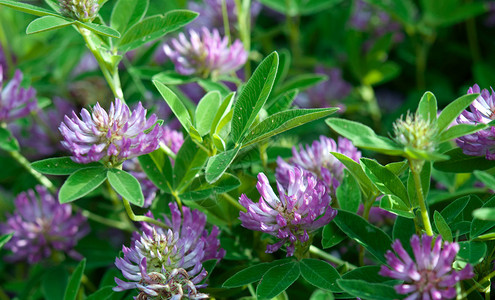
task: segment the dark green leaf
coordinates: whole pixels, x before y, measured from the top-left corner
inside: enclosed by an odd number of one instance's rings
[[[286,93],[279,96],[269,103],[266,104],[266,110],[268,114],[268,115],[272,115],[276,113],[284,111],[289,109],[295,98],[298,94],[297,90],[293,91],[290,91]]]
[[[212,195],[216,195],[224,193],[230,191],[239,187],[241,183],[238,178],[233,175],[226,173],[224,173],[214,184],[210,184],[204,181],[204,177],[197,180],[199,186],[195,186],[196,181],[191,184],[191,188],[187,192],[180,194],[180,199],[189,200],[195,201],[204,199],[209,197]]]
[[[96,34],[115,38],[120,38],[120,35],[121,36],[119,32],[107,26],[99,24],[76,21],[77,24],[91,31]]]
[[[300,271],[303,278],[313,285],[317,287],[325,290],[329,290],[333,292],[340,292],[341,290],[336,283],[336,280],[341,278],[338,272],[331,265],[324,261],[315,259],[302,259],[299,263]]]
[[[198,79],[187,75],[178,74],[178,73],[174,71],[169,70],[167,71],[161,72],[152,76],[152,81],[157,81],[162,83],[166,83],[168,85],[179,85],[193,82]]]
[[[174,31],[193,21],[198,15],[197,13],[186,10],[172,10],[163,15],[157,15],[146,18],[130,27],[121,39],[118,47],[120,51],[125,52],[135,49],[151,41],[162,37],[169,32]]]
[[[401,243],[408,252],[412,255],[412,250],[410,246],[410,240],[413,235],[416,234],[414,220],[398,216],[395,221],[393,228],[393,240],[399,239]]]
[[[2,127],[0,127],[0,149],[2,149],[6,151],[19,151],[19,145],[17,141],[10,131]]]
[[[198,80],[198,85],[203,88],[206,92],[216,91],[220,93],[222,97],[225,97],[232,92],[229,87],[227,87],[224,83],[216,81],[214,81],[206,79],[202,79]]]
[[[473,173],[477,179],[478,179],[483,183],[489,188],[493,190],[494,188],[495,190],[495,177],[487,172],[475,170]]]
[[[449,141],[458,137],[459,137],[477,132],[486,128],[488,126],[485,124],[478,124],[474,125],[470,124],[459,124],[451,127],[445,130],[440,136],[439,141],[442,142]]]
[[[446,172],[463,173],[470,173],[476,170],[486,170],[495,167],[495,160],[488,160],[483,156],[474,156],[466,155],[463,153],[461,148],[455,148],[443,154],[445,154],[451,158],[446,161],[435,162],[434,165],[435,169]]]
[[[353,239],[364,247],[379,260],[384,263],[386,263],[385,255],[386,251],[390,249],[392,242],[390,238],[385,232],[369,223],[361,217],[355,214],[343,210],[339,210],[334,220],[337,226],[348,236]]]
[[[287,81],[277,89],[274,94],[274,97],[277,97],[282,94],[293,90],[298,89],[299,91],[303,91],[328,79],[327,75],[319,74],[303,74],[295,77]]]
[[[235,148],[221,153],[209,158],[206,168],[206,178],[207,182],[211,184],[218,180],[223,174],[227,169],[233,161],[239,151],[239,148]]]
[[[138,22],[143,18],[146,13],[149,4],[149,0],[136,0],[132,1],[126,0],[120,0],[115,3],[112,12],[110,22],[111,27],[115,29],[120,32],[125,33],[127,29],[132,26]]]
[[[331,154],[335,156],[350,172],[359,183],[363,192],[367,195],[371,193],[378,194],[379,192],[376,186],[373,184],[364,171],[361,165],[350,158],[340,153],[336,152],[331,152]]]
[[[26,34],[32,34],[52,30],[69,26],[75,23],[75,21],[69,21],[59,17],[51,16],[44,16],[34,20],[27,26],[26,30]]]
[[[361,202],[361,194],[358,183],[354,177],[350,173],[347,169],[344,169],[344,173],[343,177],[342,182],[337,189],[336,194],[337,199],[340,207],[343,209],[354,213],[358,211],[359,205]]]
[[[368,281],[360,280],[350,280],[340,279],[336,281],[340,287],[346,292],[352,295],[363,299],[372,300],[392,300],[401,298],[395,291],[393,287],[388,285],[377,283],[369,283]]]
[[[289,263],[274,267],[264,274],[257,288],[256,292],[259,299],[263,299],[267,298],[270,299],[276,296],[284,291],[294,282],[299,278],[300,274],[299,264],[296,262],[289,262]]]
[[[287,260],[279,260],[273,262],[267,263],[263,263],[252,266],[242,270],[237,273],[224,282],[223,287],[231,288],[243,286],[252,283],[257,282],[262,279],[263,275],[269,270],[274,267],[282,264],[287,263]]]
[[[421,99],[416,112],[419,115],[423,118],[423,120],[431,121],[436,120],[438,108],[437,107],[437,102],[436,98],[433,93],[432,93],[428,91],[426,92],[425,92]]]
[[[192,182],[196,175],[202,171],[202,169],[208,158],[208,154],[202,149],[193,142],[191,138],[186,138],[176,157],[175,164],[173,169],[175,182],[175,189],[180,192],[182,192]]]
[[[324,109],[298,109],[290,110],[274,114],[275,115],[270,116],[253,128],[242,142],[242,148],[252,144],[253,144],[280,133],[304,124],[327,116],[336,112],[339,108],[328,108]]]
[[[179,99],[175,93],[162,83],[156,80],[153,80],[154,85],[158,90],[163,98],[167,103],[185,130],[188,132],[192,126],[191,117],[187,109],[180,99]]]
[[[471,239],[472,239],[484,233],[491,228],[495,226],[495,222],[486,221],[476,218],[472,221],[470,229],[470,235]],[[482,208],[486,208],[490,209],[491,207],[492,211],[493,219],[495,219],[495,196],[492,196],[488,201],[483,204]]]
[[[434,220],[435,228],[436,226],[438,232],[442,237],[445,240],[449,242],[453,242],[453,239],[452,232],[447,223],[441,214],[437,211],[435,211],[434,214]]]
[[[334,300],[334,297],[332,293],[331,292],[318,289],[312,293],[310,299],[308,300]]]
[[[68,274],[64,267],[57,267],[56,268],[52,268],[47,271],[44,275],[42,279],[41,286],[41,290],[45,300],[64,300],[64,292],[67,284],[68,278]]]
[[[342,275],[342,279],[351,280],[366,280],[367,282],[374,283],[381,283],[389,280],[391,278],[387,278],[382,276],[378,274],[381,268],[380,266],[364,266],[350,271]]]
[[[60,189],[59,194],[59,201],[61,204],[70,202],[78,199],[83,197],[95,189],[99,186],[106,180],[107,176],[107,169],[103,167],[90,167],[88,168],[80,169],[71,174],[69,177],[64,183]]]
[[[86,258],[84,258],[77,266],[70,278],[64,294],[64,300],[75,300],[78,293],[79,288],[84,271],[86,264]]]
[[[114,286],[104,286],[97,291],[89,295],[86,299],[87,300],[104,300],[109,299],[112,294],[114,294],[114,291],[112,290]]]
[[[144,206],[144,198],[139,181],[132,175],[124,171],[116,169],[110,169],[107,174],[108,180],[111,185],[116,192],[131,203],[140,207]]]
[[[380,200],[380,208],[381,208],[397,215],[407,218],[412,219],[415,217],[413,212],[411,208],[405,203],[401,199],[394,195],[384,195]]]
[[[143,170],[146,174],[149,179],[153,182],[153,184],[163,191],[167,193],[171,193],[173,189],[174,184],[172,167],[169,157],[162,151],[158,150],[149,154],[138,157],[139,162]]]
[[[447,224],[451,224],[460,214],[462,217],[462,213],[466,207],[470,200],[470,196],[467,196],[460,198],[451,203],[441,211],[441,213],[447,223]]]
[[[410,206],[410,202],[406,188],[400,179],[396,175],[374,160],[369,159],[365,158],[361,158],[360,160],[363,166],[364,171],[377,187],[379,190],[385,194],[392,194],[396,196],[409,206]]]
[[[53,11],[48,10],[43,8],[18,1],[4,0],[0,0],[0,5],[3,5],[14,9],[22,12],[38,16],[48,16],[46,15],[60,17],[61,15]]]
[[[207,93],[199,102],[195,112],[195,127],[198,131],[201,136],[203,136],[209,133],[213,123],[216,114],[220,107],[221,103],[220,93],[216,91]]]
[[[332,247],[338,244],[346,238],[346,235],[340,230],[338,226],[335,225],[335,223],[331,222],[330,223],[324,226],[322,234],[322,245],[324,249]]]
[[[366,74],[362,79],[363,83],[368,86],[372,86],[384,83],[398,76],[401,70],[400,65],[396,64],[397,63],[390,61],[378,64],[375,68],[370,70]]]
[[[8,233],[10,234],[5,234],[1,236],[0,237],[0,249],[2,249],[5,244],[12,238],[13,234],[14,233]]]
[[[464,241],[459,243],[460,248],[457,254],[458,259],[471,264],[474,266],[481,262],[484,258],[487,251],[487,244],[480,242],[474,242]]]
[[[262,61],[244,87],[234,105],[233,112],[231,136],[234,143],[239,143],[243,138],[247,131],[254,121],[269,95],[271,91],[278,68],[278,56],[277,52],[274,52]]]
[[[102,163],[94,162],[87,164],[80,164],[75,162],[69,157],[60,157],[56,158],[50,158],[38,161],[31,163],[31,167],[35,170],[41,173],[52,175],[69,175],[80,169],[91,167],[103,167]]]
[[[461,113],[468,106],[480,95],[478,94],[467,94],[460,97],[452,102],[443,109],[438,118],[438,129],[439,133],[442,133]]]

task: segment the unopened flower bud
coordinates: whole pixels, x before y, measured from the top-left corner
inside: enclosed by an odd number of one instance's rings
[[[398,119],[394,125],[395,141],[400,145],[423,151],[434,151],[436,146],[436,141],[437,129],[429,120],[425,120],[419,115],[407,114],[405,119]]]
[[[65,16],[81,21],[86,22],[91,21],[95,18],[97,14],[99,9],[99,5],[97,0],[59,0],[60,8],[61,6],[60,12]]]

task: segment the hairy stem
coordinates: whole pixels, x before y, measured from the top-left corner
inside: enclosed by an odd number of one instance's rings
[[[420,175],[424,162],[425,161],[420,161],[409,159],[411,171],[413,175],[415,186],[416,191],[420,208],[420,212],[423,223],[423,225],[427,235],[433,236],[433,231],[425,201],[423,192],[422,187]]]

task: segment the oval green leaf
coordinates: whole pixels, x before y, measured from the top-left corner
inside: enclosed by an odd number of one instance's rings
[[[289,263],[274,267],[264,274],[258,286],[256,291],[258,299],[270,299],[276,296],[284,291],[298,279],[300,275],[300,271],[298,262],[291,262]]]
[[[131,203],[140,207],[144,206],[144,197],[141,188],[141,186],[137,179],[132,175],[124,171],[116,169],[110,169],[107,176],[109,182],[116,192]]]
[[[331,265],[324,261],[315,259],[302,259],[299,264],[301,274],[304,279],[316,287],[334,292],[340,292],[342,291],[337,284],[336,281],[341,278],[340,274]]]
[[[70,202],[78,199],[83,197],[95,189],[103,183],[107,177],[107,169],[102,167],[90,167],[88,168],[80,169],[73,173],[64,183],[60,189],[59,194],[59,201],[61,204]]]
[[[34,20],[27,26],[26,30],[26,34],[32,34],[47,31],[65,27],[69,26],[75,23],[75,21],[69,21],[59,17],[51,16],[44,16]]]
[[[57,158],[50,158],[38,161],[31,163],[31,167],[35,170],[39,172],[44,174],[55,175],[69,175],[80,169],[91,167],[103,167],[102,163],[94,162],[87,164],[80,164],[75,162],[69,157],[59,157]]]

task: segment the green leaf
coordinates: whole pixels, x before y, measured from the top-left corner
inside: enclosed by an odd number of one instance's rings
[[[495,226],[495,222],[486,221],[476,218],[472,221],[470,229],[470,235],[471,239],[472,239],[484,233],[488,230]],[[492,196],[490,199],[483,204],[482,208],[492,209],[493,217],[494,220],[495,218],[495,196]]]
[[[495,176],[492,175],[486,172],[482,171],[475,170],[473,173],[477,179],[478,179],[489,188],[493,190],[494,188],[495,190]]]
[[[135,24],[140,21],[145,15],[147,11],[149,4],[149,0],[137,0],[133,1],[125,0],[120,0],[115,3],[112,12],[110,22],[110,26],[120,32],[125,33],[127,29]]]
[[[111,185],[116,192],[131,203],[140,207],[144,206],[144,198],[139,181],[132,175],[124,171],[116,169],[109,169],[107,174],[108,180]]]
[[[495,208],[479,208],[481,209],[476,209],[473,213],[473,217],[476,219],[487,221],[495,221]]]
[[[284,111],[289,109],[295,98],[298,94],[298,90],[294,90],[283,94],[275,98],[269,103],[265,105],[268,115],[272,115],[276,113]]]
[[[80,169],[91,167],[104,167],[101,163],[97,162],[93,162],[88,164],[80,164],[75,162],[69,157],[60,157],[56,158],[50,158],[38,161],[31,163],[31,168],[41,173],[52,175],[69,175]]]
[[[452,231],[443,217],[438,211],[434,211],[434,223],[437,229],[439,234],[441,235],[443,239],[449,242],[453,242],[453,240]]]
[[[111,28],[107,26],[99,24],[76,21],[77,24],[89,30],[98,35],[106,36],[114,38],[120,38],[120,33],[114,29]]]
[[[341,290],[336,283],[336,280],[341,278],[340,274],[331,265],[324,261],[315,259],[302,259],[299,263],[300,271],[303,278],[307,281],[313,285],[317,287],[325,290],[329,290],[333,292],[341,292]]]
[[[453,223],[456,218],[460,215],[462,215],[462,213],[470,201],[470,196],[466,196],[461,198],[460,198],[451,203],[441,211],[442,216],[444,217],[447,224],[449,224]]]
[[[14,9],[22,12],[38,16],[45,16],[49,15],[50,16],[61,17],[61,15],[53,11],[48,10],[43,8],[18,1],[4,0],[0,0],[0,5],[3,5]]]
[[[415,216],[413,212],[409,206],[405,203],[401,199],[394,195],[384,195],[380,200],[380,208],[381,208],[395,214],[406,218],[413,219]]]
[[[410,206],[410,202],[406,188],[400,179],[396,175],[374,160],[366,158],[361,158],[360,160],[363,165],[363,168],[365,172],[381,192],[385,194],[392,194],[396,196],[409,206]]]
[[[336,191],[336,196],[340,207],[344,210],[346,210],[354,213],[358,211],[359,205],[361,202],[361,194],[358,183],[350,173],[347,169],[344,169],[342,182],[339,186]]]
[[[109,299],[112,294],[114,294],[113,287],[114,286],[104,286],[97,291],[89,295],[86,299],[87,300],[104,300]]]
[[[336,152],[331,152],[331,154],[335,156],[350,172],[358,182],[360,184],[361,188],[365,195],[369,195],[370,193],[377,194],[379,193],[377,187],[373,184],[364,171],[361,165],[343,154]]]
[[[322,234],[322,242],[321,242],[324,249],[332,247],[338,244],[346,238],[346,235],[340,230],[338,226],[335,225],[335,223],[331,222],[330,223],[324,226]]]
[[[177,154],[173,170],[175,181],[175,189],[181,192],[188,186],[189,186],[196,176],[198,174],[202,171],[203,167],[208,159],[208,155],[206,152],[193,142],[191,138],[186,138],[182,146]]]
[[[243,138],[246,132],[255,120],[259,112],[265,103],[271,91],[278,68],[278,56],[277,52],[274,52],[262,61],[244,87],[234,105],[233,112],[231,136],[234,143],[239,143]]]
[[[380,270],[380,266],[363,266],[365,267],[360,267],[352,270],[342,275],[342,279],[351,280],[365,280],[371,283],[381,283],[389,280],[391,278],[387,278],[382,276],[378,274]]]
[[[343,210],[339,210],[334,220],[337,226],[348,236],[353,239],[365,248],[381,262],[386,263],[385,255],[386,251],[390,249],[392,242],[390,238],[385,232],[369,223],[361,217],[355,214]]]
[[[457,254],[457,258],[462,261],[472,264],[474,266],[481,262],[484,258],[487,251],[487,244],[480,242],[476,242],[464,241],[462,242],[458,242],[460,248]]]
[[[322,109],[297,109],[280,112],[270,116],[253,128],[242,142],[242,148],[252,144],[253,144],[280,133],[304,124],[327,116],[336,112],[339,108],[326,108]]]
[[[336,281],[340,287],[346,292],[352,295],[363,299],[372,300],[392,300],[402,298],[395,291],[395,290],[392,286],[379,283],[371,283],[367,281],[361,280],[350,280],[340,279]]]
[[[412,255],[412,250],[410,246],[410,240],[413,235],[416,234],[414,220],[412,219],[402,217],[398,216],[394,223],[392,235],[394,240],[399,239],[406,250]]]
[[[211,133],[213,134],[218,133],[217,128],[222,118],[228,114],[228,113],[231,109],[235,95],[235,92],[231,92],[233,93],[228,94],[222,102],[216,113],[212,123],[211,125],[210,132]]]
[[[310,299],[308,300],[334,300],[334,297],[332,293],[330,292],[318,289],[312,293]]]
[[[438,118],[438,132],[441,133],[461,114],[461,112],[465,110],[467,106],[469,106],[480,94],[467,94],[460,97],[452,102],[443,109]]]
[[[204,177],[194,181],[191,185],[191,187],[187,192],[180,194],[180,199],[187,200],[195,201],[205,199],[212,195],[216,195],[224,193],[230,191],[239,187],[241,183],[239,179],[233,175],[225,173],[213,184],[209,184],[208,182],[204,182]]]
[[[435,162],[434,165],[435,169],[446,172],[461,173],[470,173],[476,170],[486,170],[495,167],[495,160],[488,160],[483,156],[473,156],[467,155],[463,153],[461,148],[455,148],[443,154],[450,156],[450,160],[444,161]]]
[[[240,287],[252,283],[257,282],[262,279],[263,275],[267,272],[272,268],[279,265],[287,263],[286,259],[282,260],[279,260],[268,263],[261,263],[247,268],[240,271],[234,275],[224,282],[222,286],[228,288]]]
[[[206,178],[207,182],[211,184],[218,180],[223,174],[227,169],[233,161],[240,149],[239,148],[235,148],[221,153],[209,158],[206,168]]]
[[[331,127],[335,131],[341,135],[351,140],[355,146],[390,155],[401,155],[405,153],[402,148],[390,139],[381,136],[377,136],[373,130],[367,126],[350,120],[335,118],[330,118],[326,120],[327,125]]]
[[[125,52],[135,49],[151,41],[162,37],[169,32],[174,31],[193,21],[199,14],[188,10],[172,10],[163,15],[155,15],[144,19],[130,27],[123,36],[118,46],[120,51]]]
[[[67,284],[68,278],[68,274],[64,267],[56,267],[48,270],[43,276],[41,282],[41,291],[43,295],[45,300],[64,300],[64,292]]]
[[[79,288],[86,264],[86,258],[84,258],[77,266],[70,278],[64,294],[64,300],[75,300],[78,293]]]
[[[44,16],[34,20],[27,26],[26,30],[26,34],[32,34],[47,31],[65,27],[69,26],[75,23],[75,21],[69,21],[59,17],[51,16]]]
[[[59,194],[59,202],[62,204],[70,202],[78,199],[83,197],[95,189],[99,186],[106,180],[107,176],[107,169],[103,167],[90,167],[88,168],[80,169],[71,174],[69,177],[64,183],[60,189]]]
[[[399,65],[391,61],[387,61],[379,64],[374,68],[368,71],[362,79],[363,83],[368,86],[372,86],[384,83],[396,77],[400,74],[401,69]]]
[[[2,149],[6,151],[18,151],[20,150],[18,142],[11,132],[5,128],[1,127],[0,128],[0,149]]]
[[[140,156],[138,158],[140,164],[143,170],[151,181],[156,186],[161,190],[167,193],[172,193],[173,188],[174,184],[172,166],[170,160],[167,155],[162,151],[158,150],[149,154]]]
[[[432,121],[437,119],[437,111],[438,111],[436,98],[433,93],[432,93],[428,91],[423,94],[423,95],[418,106],[416,113],[421,116],[423,120]]]
[[[0,249],[2,249],[5,244],[11,239],[14,233],[8,233],[10,234],[5,234],[0,236]]]
[[[287,81],[276,90],[273,97],[277,97],[282,94],[293,90],[298,89],[299,91],[303,91],[328,79],[327,75],[319,74],[301,74]]]
[[[257,296],[260,299],[268,298],[269,299],[274,297],[286,290],[290,285],[298,279],[300,275],[299,264],[293,261],[289,263],[274,267],[264,274],[256,290]]]
[[[156,80],[153,80],[153,83],[160,93],[163,98],[166,102],[185,130],[188,132],[192,126],[191,117],[187,109],[180,99],[179,99],[175,93],[162,83]]]
[[[219,91],[207,93],[199,102],[195,112],[195,127],[198,131],[201,136],[203,136],[209,133],[216,116],[216,112],[219,110],[221,103],[221,97]]]
[[[485,124],[478,124],[474,125],[470,124],[458,124],[447,129],[440,135],[439,142],[442,142],[449,141],[458,137],[459,137],[477,132],[486,128],[488,126]]]
[[[233,93],[232,92],[229,87],[228,87],[223,83],[218,81],[214,81],[207,79],[201,79],[197,82],[200,87],[201,87],[207,92],[216,91],[220,92],[221,96],[225,97],[231,93]]]

